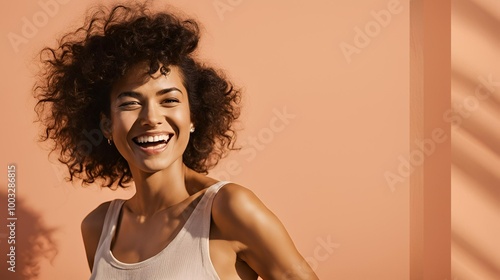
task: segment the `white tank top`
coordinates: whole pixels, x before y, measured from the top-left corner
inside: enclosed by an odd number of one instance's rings
[[[209,250],[209,238],[211,219],[212,202],[219,189],[229,182],[218,182],[208,188],[185,223],[183,227],[174,238],[164,249],[154,256],[138,263],[123,263],[116,259],[111,252],[111,241],[114,236],[120,211],[125,200],[116,199],[111,202],[105,217],[103,228],[95,256],[91,280],[136,280],[153,279],[192,280],[219,279],[210,259]]]

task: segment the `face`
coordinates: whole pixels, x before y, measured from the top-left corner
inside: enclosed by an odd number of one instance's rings
[[[108,133],[117,149],[127,161],[132,171],[138,169],[148,173],[164,170],[173,165],[182,165],[182,156],[188,143],[192,124],[190,118],[190,113],[187,92],[183,84],[180,69],[174,66],[169,67],[171,71],[165,76],[158,70],[153,76],[147,73],[147,64],[139,64],[130,69],[123,78],[118,81],[113,87],[111,94],[110,110],[111,126]]]

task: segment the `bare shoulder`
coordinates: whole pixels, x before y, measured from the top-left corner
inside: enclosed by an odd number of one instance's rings
[[[229,183],[220,189],[214,199],[212,207],[212,215],[215,223],[223,229],[239,228],[243,227],[257,228],[264,225],[268,222],[278,222],[275,216],[264,204],[257,196],[254,192],[247,188],[234,183]]]
[[[221,188],[218,192],[214,199],[213,206],[213,211],[217,213],[224,213],[227,215],[232,215],[245,214],[245,211],[249,208],[263,206],[265,206],[255,194],[254,192],[247,188],[237,184],[233,183],[228,183]],[[227,210],[232,210],[236,212],[228,213]]]
[[[214,223],[226,240],[232,240],[238,243],[238,256],[243,260],[264,279],[317,279],[315,274],[297,250],[287,231],[276,215],[266,207],[258,197],[249,189],[237,184],[229,183],[220,189],[213,202],[212,209],[212,217]]]
[[[86,252],[88,264],[92,271],[93,262],[102,230],[106,214],[110,204],[109,201],[100,205],[88,214],[83,220],[81,224],[81,228],[82,236]]]
[[[111,202],[109,201],[101,204],[93,210],[83,219],[82,224],[82,228],[89,229],[91,229],[97,227],[101,227],[101,230],[104,222],[104,219],[108,209]]]

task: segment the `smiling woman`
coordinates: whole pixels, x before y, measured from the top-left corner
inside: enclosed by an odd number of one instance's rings
[[[62,38],[58,47],[43,49],[42,56],[44,70],[35,88],[39,118],[45,128],[40,140],[54,142],[53,151],[59,152],[59,160],[69,168],[70,180],[78,178],[85,184],[97,183],[105,187],[119,188],[135,185],[136,194],[128,200],[115,200],[104,203],[89,214],[82,223],[82,233],[92,279],[255,279],[259,276],[265,279],[318,279],[295,247],[284,227],[275,215],[248,189],[230,182],[220,182],[205,175],[229,151],[234,149],[235,134],[232,125],[239,115],[240,94],[221,73],[196,61],[194,55],[199,39],[198,24],[192,20],[185,20],[166,12],[151,12],[143,5],[134,4],[130,6],[100,7],[90,15],[84,26]],[[91,149],[82,149],[80,143],[86,140],[89,131],[100,131],[107,141],[97,141]]]
[[[110,96],[110,117],[109,123],[113,125],[103,130],[106,137],[113,140],[116,147],[128,163],[133,175],[135,167],[150,173],[158,172],[171,166],[180,166],[180,164],[172,164],[176,161],[182,162],[182,156],[188,144],[190,133],[194,133],[195,127],[190,115],[189,100],[187,91],[183,85],[180,71],[175,65],[162,74],[158,71],[157,75],[151,75],[145,70],[149,65],[142,63],[132,67],[112,88]],[[167,69],[164,65],[158,69]]]

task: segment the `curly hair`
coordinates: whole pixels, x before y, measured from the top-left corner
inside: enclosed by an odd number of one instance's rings
[[[183,157],[184,164],[195,171],[206,174],[223,157],[231,150],[235,149],[236,134],[233,124],[240,114],[240,91],[234,88],[222,72],[207,66],[196,60],[194,54],[200,38],[199,26],[194,20],[181,18],[168,12],[150,12],[143,3],[133,5],[119,5],[109,8],[101,6],[89,14],[83,26],[61,38],[56,48],[45,47],[40,53],[42,70],[34,87],[34,96],[38,101],[35,108],[38,118],[44,128],[39,140],[52,142],[51,153],[57,151],[59,161],[67,166],[69,171],[69,180],[81,179],[83,184],[90,184],[99,181],[102,186],[111,187],[116,184],[121,187],[126,187],[133,181],[128,164],[115,147],[105,143],[102,131],[102,115],[110,116],[110,94],[113,84],[124,75],[127,70],[141,62],[147,62],[150,66],[149,73],[154,73],[158,70],[159,64],[179,66],[184,84],[188,92],[191,117],[197,128],[191,136]]]

